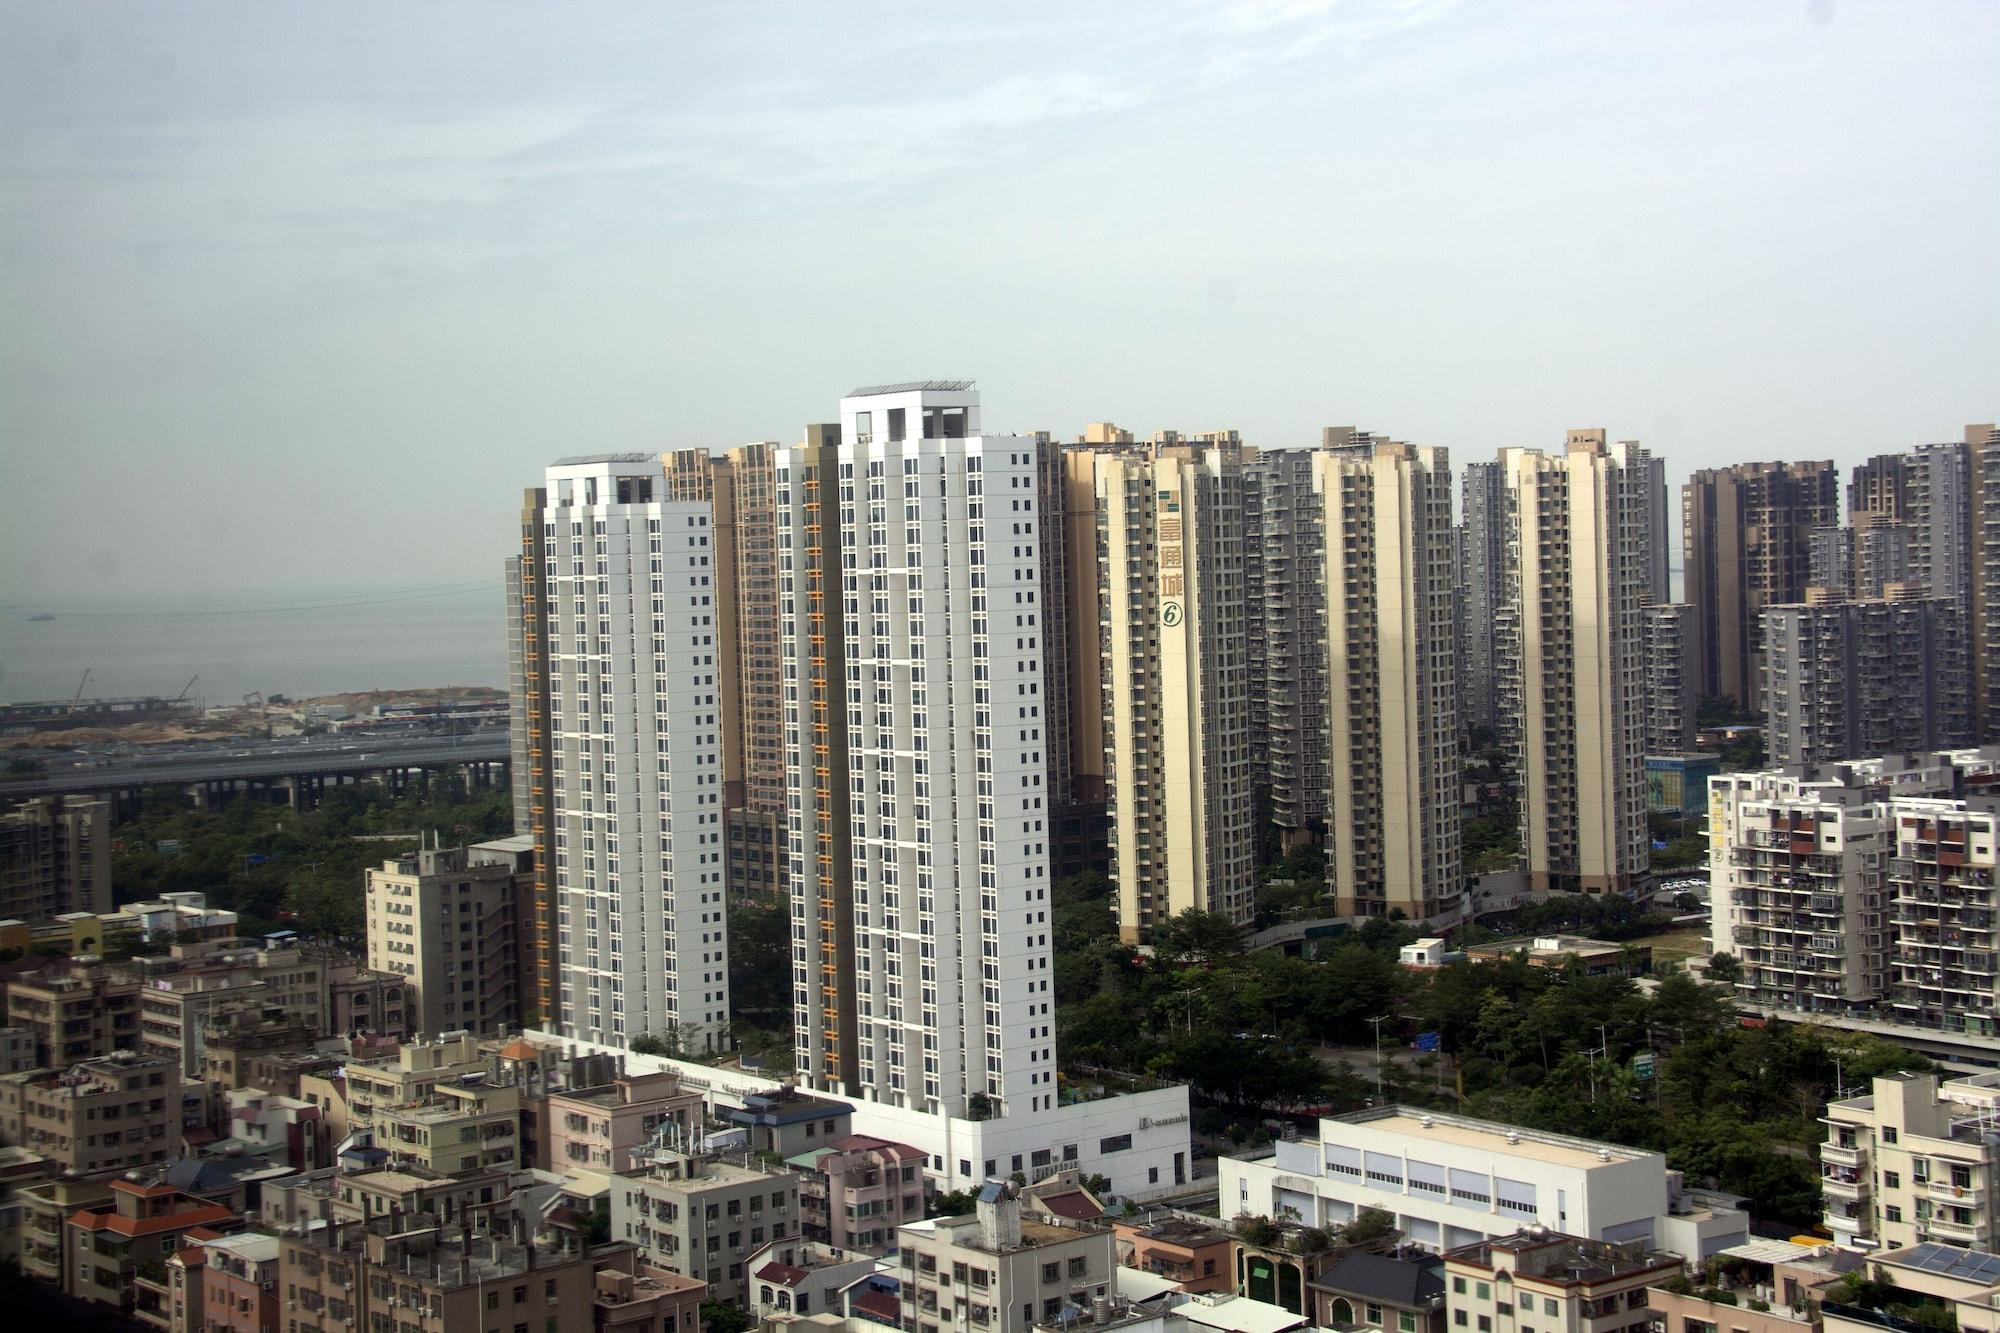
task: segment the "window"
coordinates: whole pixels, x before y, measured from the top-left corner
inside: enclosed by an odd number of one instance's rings
[[[1557,1317],[1560,1313],[1560,1307],[1558,1302],[1555,1298],[1545,1297],[1543,1302],[1545,1315]]]
[[[1883,1181],[1885,1188],[1896,1189],[1900,1187],[1900,1173],[1893,1171],[1883,1171]]]
[[[1060,1281],[1060,1266],[1055,1263],[1047,1263],[1042,1266],[1042,1281],[1046,1284],[1051,1284]]]
[[[1893,1205],[1884,1207],[1885,1219],[1890,1222],[1900,1223],[1903,1219],[1901,1207]]]
[[[1123,1134],[1102,1139],[1099,1148],[1100,1154],[1107,1154],[1129,1150],[1132,1142],[1130,1134]]]
[[[1081,1257],[1073,1257],[1068,1262],[1068,1275],[1073,1278],[1086,1276],[1088,1267],[1087,1259]]]
[[[1455,1294],[1464,1295],[1467,1291],[1467,1283],[1465,1278],[1456,1275],[1452,1280],[1452,1289]]]
[[[1881,1131],[1882,1139],[1885,1144],[1894,1144],[1898,1142],[1898,1132],[1896,1128],[1884,1126]]]
[[[1416,1333],[1417,1324],[1414,1313],[1405,1311],[1398,1314],[1398,1325],[1399,1333]]]

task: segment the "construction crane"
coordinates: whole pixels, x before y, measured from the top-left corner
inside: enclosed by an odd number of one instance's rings
[[[197,672],[184,686],[182,691],[176,697],[173,702],[177,704],[186,699],[192,686],[199,678]]]
[[[69,709],[73,713],[78,709],[83,690],[91,674],[91,668],[86,668],[83,673]]]

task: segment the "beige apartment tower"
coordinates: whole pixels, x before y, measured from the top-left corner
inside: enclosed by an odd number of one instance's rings
[[[1240,447],[1232,433],[1199,442],[1169,437],[1143,453],[1098,453],[1094,471],[1099,534],[1103,711],[1110,824],[1121,939],[1143,942],[1161,922],[1192,908],[1248,923],[1254,910],[1254,827],[1249,751],[1242,498],[1245,484]]]
[[[1644,451],[1632,442],[1607,444],[1602,430],[1572,431],[1561,456],[1512,447],[1501,452],[1507,551],[1496,631],[1504,738],[1512,753],[1520,797],[1525,867],[1533,889],[1565,892],[1628,891],[1644,885],[1648,862],[1645,785],[1641,610],[1646,593]]]
[[[409,987],[414,1028],[423,1034],[468,1030],[490,1035],[520,1025],[521,952],[527,925],[518,916],[525,901],[530,903],[531,853],[508,842],[451,848],[424,848],[365,871],[364,896],[368,967],[403,978]]]
[[[1461,791],[1455,631],[1456,548],[1452,524],[1452,478],[1446,450],[1378,443],[1367,457],[1322,452],[1313,458],[1312,483],[1321,506],[1324,562],[1328,777],[1326,846],[1329,882],[1339,913],[1428,919],[1455,912],[1461,887]]]
[[[766,442],[742,445],[715,456],[697,448],[670,452],[664,460],[669,497],[710,501],[714,513],[718,664],[723,706],[723,796],[730,891],[776,903],[785,892],[781,845],[785,796],[781,625],[779,620],[775,444]]]

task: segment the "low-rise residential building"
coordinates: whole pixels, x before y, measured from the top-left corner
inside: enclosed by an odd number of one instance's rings
[[[386,1056],[371,1057],[358,1054],[345,1065],[345,1101],[349,1130],[373,1128],[378,1109],[425,1101],[439,1085],[456,1082],[467,1077],[483,1077],[488,1065],[471,1033],[452,1032],[424,1041],[395,1046]]]
[[[797,1238],[770,1242],[749,1258],[752,1309],[759,1324],[794,1316],[843,1311],[843,1292],[877,1270],[877,1256]]]
[[[1233,1239],[1229,1232],[1213,1223],[1170,1212],[1141,1219],[1117,1219],[1113,1224],[1119,1266],[1151,1273],[1170,1280],[1179,1292],[1232,1291],[1231,1263]]]
[[[73,1266],[67,1221],[76,1211],[108,1206],[112,1198],[110,1176],[78,1177],[60,1176],[14,1187],[12,1198],[19,1205],[21,1236],[19,1252],[22,1273],[61,1288]]]
[[[367,1034],[403,1040],[420,1031],[414,1012],[413,998],[405,980],[399,976],[346,961],[333,964],[327,979],[327,1032],[352,1037]]]
[[[300,1054],[312,1051],[323,1034],[309,1020],[282,1010],[230,1011],[213,1017],[205,1024],[203,1036],[204,1062],[200,1077],[224,1090],[268,1086],[255,1076],[258,1058],[278,1053]],[[270,1089],[285,1095],[296,1095],[296,1085],[291,1089]]]
[[[2000,1074],[1985,1074],[1941,1083],[1934,1074],[1902,1074],[1875,1078],[1869,1095],[1830,1102],[1824,1118],[1829,1134],[1820,1149],[1824,1222],[1838,1243],[1848,1248],[1894,1249],[1931,1241],[1977,1249],[2000,1247],[2000,1124]]]
[[[206,1066],[205,1031],[218,1016],[234,1010],[283,1011],[322,1032],[327,1030],[326,981],[329,962],[284,936],[273,936],[257,947],[176,946],[169,957],[133,959],[130,965],[140,979],[140,1043],[149,1050],[178,1058],[184,1078],[200,1078]]]
[[[423,1101],[390,1106],[375,1105],[371,1127],[375,1147],[387,1150],[393,1163],[418,1165],[445,1175],[474,1170],[510,1170],[522,1164],[520,1153],[520,1091],[513,1085],[487,1083],[483,1074],[436,1085]]]
[[[280,1274],[281,1242],[274,1236],[258,1233],[243,1233],[199,1242],[203,1252],[202,1333],[277,1333],[281,1319]]]
[[[1340,1261],[1353,1248],[1338,1242],[1329,1231],[1288,1218],[1274,1222],[1259,1219],[1237,1227],[1232,1241],[1231,1268],[1234,1295],[1297,1316],[1310,1317],[1314,1305],[1310,1286]]]
[[[1648,1288],[1683,1271],[1681,1256],[1652,1250],[1637,1242],[1608,1243],[1534,1227],[1445,1251],[1444,1264],[1451,1327],[1498,1333],[1650,1333],[1653,1317],[1648,1304]]]
[[[227,1137],[203,1149],[209,1153],[238,1154],[308,1172],[331,1164],[333,1143],[327,1134],[321,1109],[300,1099],[273,1094],[254,1087],[227,1091],[222,1094],[227,1116]]]
[[[163,1270],[142,1269],[135,1281],[135,1306],[132,1313],[136,1321],[168,1333],[204,1333],[207,1328],[205,1269],[208,1251],[199,1243],[183,1246],[166,1260]]]
[[[852,1132],[853,1107],[849,1103],[784,1087],[772,1092],[748,1095],[741,1106],[723,1111],[725,1120],[746,1130],[750,1149],[789,1158],[816,1147],[828,1145]]]
[[[107,938],[120,929],[129,930],[135,937],[148,941],[199,942],[234,939],[237,935],[238,919],[236,912],[207,906],[205,894],[197,891],[164,892],[159,898],[125,904],[105,920]],[[123,922],[114,924],[114,918],[123,918]]]
[[[644,1262],[708,1283],[711,1299],[742,1308],[748,1307],[748,1257],[770,1243],[800,1236],[799,1179],[794,1172],[767,1167],[759,1157],[726,1158],[717,1154],[687,1154],[662,1151],[643,1166],[610,1178],[609,1202],[612,1239],[636,1244]]]
[[[479,846],[421,849],[365,872],[367,959],[370,969],[402,977],[410,994],[412,1015],[418,1031],[435,1032],[465,1029],[488,1034],[520,1024],[520,997],[521,955],[529,925],[515,914],[521,895],[514,855],[492,855]]]
[[[41,1067],[38,1059],[34,1034],[22,1028],[0,1027],[0,1074],[25,1072]]]
[[[1864,1267],[1863,1258],[1828,1245],[1801,1245],[1790,1241],[1760,1238],[1722,1252],[1704,1274],[1702,1284],[1674,1280],[1652,1286],[1647,1295],[1655,1329],[1662,1333],[1696,1333],[1711,1328],[1739,1333],[1811,1333],[1819,1327],[1819,1304],[1844,1274]]]
[[[69,962],[12,978],[7,985],[7,1024],[28,1033],[34,1045],[36,1068],[62,1067],[117,1051],[135,1049],[141,1040],[137,982],[100,964]]]
[[[849,1135],[786,1159],[800,1174],[801,1223],[805,1237],[843,1248],[884,1255],[894,1246],[896,1229],[906,1222],[922,1220],[926,1193],[922,1152],[914,1147],[866,1135]]]
[[[390,1216],[363,1223],[325,1226],[281,1238],[280,1270],[288,1333],[340,1333],[384,1329],[402,1333],[461,1333],[482,1328],[583,1333],[594,1317],[597,1267],[630,1260],[625,1246],[599,1255],[561,1240],[494,1231],[441,1227]]]
[[[35,1152],[76,1175],[89,1175],[146,1165],[176,1153],[181,1149],[184,1117],[181,1084],[176,1061],[125,1051],[79,1062],[62,1071],[44,1071],[0,1077],[0,1138]]]
[[[1252,1160],[1223,1157],[1217,1167],[1223,1215],[1296,1219],[1306,1227],[1333,1228],[1349,1222],[1365,1207],[1388,1213],[1406,1239],[1427,1250],[1445,1250],[1506,1234],[1532,1223],[1592,1239],[1660,1245],[1699,1258],[1748,1237],[1747,1217],[1715,1200],[1694,1208],[1675,1203],[1675,1178],[1659,1153],[1413,1108],[1394,1106],[1321,1119],[1319,1137],[1280,1141],[1272,1158]]]
[[[2000,1254],[1931,1242],[1865,1257],[1858,1272],[1874,1293],[1865,1296],[1844,1284],[1829,1289],[1819,1309],[1824,1333],[1918,1333],[1925,1329],[1955,1328],[1964,1333],[1993,1333],[2000,1325]]]
[[[704,1098],[699,1091],[683,1087],[677,1074],[670,1071],[622,1075],[605,1085],[550,1093],[542,1117],[550,1167],[558,1171],[581,1169],[609,1173],[628,1171],[638,1165],[637,1154],[654,1144],[682,1152],[695,1147],[702,1127]]]
[[[1066,1305],[1086,1312],[1113,1291],[1116,1262],[1115,1240],[1109,1228],[1098,1225],[1066,1225],[1024,1218],[1014,1186],[991,1180],[979,1191],[974,1214],[907,1223],[897,1231],[902,1311],[906,1329],[984,1329],[996,1333],[1027,1333],[1038,1321],[1059,1317]]]
[[[1440,1257],[1430,1253],[1380,1254],[1356,1250],[1342,1256],[1310,1284],[1314,1325],[1322,1328],[1378,1331],[1382,1333],[1447,1333],[1444,1266]]]
[[[161,1265],[189,1240],[209,1239],[238,1224],[229,1209],[198,1199],[166,1185],[146,1185],[119,1178],[110,1183],[110,1203],[76,1211],[66,1221],[70,1262],[63,1286],[74,1296],[131,1311],[136,1302],[134,1280],[141,1266]]]
[[[595,1333],[700,1333],[699,1311],[706,1296],[706,1283],[635,1262],[628,1269],[613,1265],[600,1266],[596,1272],[592,1328]]]

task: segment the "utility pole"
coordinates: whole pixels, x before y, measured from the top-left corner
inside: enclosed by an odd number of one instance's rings
[[[1385,1104],[1384,1083],[1384,1076],[1381,1046],[1381,1025],[1388,1019],[1388,1015],[1367,1019],[1374,1027],[1375,1059],[1376,1089],[1377,1093],[1376,1102],[1378,1106]]]

